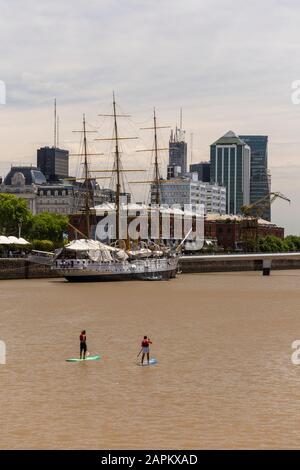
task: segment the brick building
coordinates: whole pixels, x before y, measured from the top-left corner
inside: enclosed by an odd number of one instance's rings
[[[250,218],[246,219],[240,216],[229,215],[207,214],[205,221],[205,239],[213,241],[217,246],[226,250],[232,250],[243,249],[243,247],[247,241],[255,241],[257,238],[272,235],[282,239],[284,238],[284,228],[278,226],[268,221],[261,219],[256,220]]]

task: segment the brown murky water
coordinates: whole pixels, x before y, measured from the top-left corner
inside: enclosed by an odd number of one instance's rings
[[[0,448],[28,449],[143,448],[300,448],[300,367],[291,363],[291,341],[300,338],[300,271],[281,272],[273,272],[271,277],[263,277],[258,273],[239,273],[184,275],[171,282],[145,282],[70,284],[62,280],[0,281],[0,338],[7,343],[7,365],[0,365],[1,397]],[[64,359],[78,354],[78,334],[84,327],[87,331],[89,352],[103,355],[99,362],[67,363]],[[140,368],[135,363],[141,337],[147,333],[153,341],[152,354],[160,361],[156,366]]]

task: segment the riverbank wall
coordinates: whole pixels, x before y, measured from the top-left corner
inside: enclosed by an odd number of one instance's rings
[[[180,260],[180,270],[184,273],[194,273],[217,272],[227,272],[250,271],[263,271],[263,264],[262,260],[220,260],[216,261],[212,260],[203,260],[189,259],[189,257],[182,257]],[[300,259],[279,259],[275,260],[272,260],[271,270],[287,270],[300,269]]]
[[[262,271],[262,261],[254,260],[217,260],[219,261],[189,259],[189,257],[184,257],[180,259],[180,269],[182,273],[198,273],[221,272],[256,271]],[[0,258],[0,280],[17,279],[52,278],[62,277],[60,273],[50,269],[50,266],[31,263],[27,260],[23,258]],[[300,269],[300,259],[284,259],[280,260],[273,260],[271,270],[287,270]]]
[[[0,258],[0,280],[19,279],[47,278],[61,277],[56,271],[50,269],[50,267],[46,265],[34,264],[23,258]]]

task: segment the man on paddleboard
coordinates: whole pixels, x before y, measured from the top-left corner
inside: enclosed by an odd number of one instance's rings
[[[80,335],[80,359],[85,359],[86,354],[87,350],[86,337],[86,332],[87,331],[83,330]]]
[[[141,363],[142,365],[145,357],[146,354],[147,356],[147,360],[149,365],[150,355],[150,346],[148,345],[152,344],[152,341],[146,336],[145,335],[141,344],[142,350],[142,356]]]

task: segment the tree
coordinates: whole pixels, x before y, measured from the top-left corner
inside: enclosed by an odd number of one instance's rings
[[[30,236],[31,240],[48,240],[53,242],[57,247],[63,243],[63,234],[66,230],[68,225],[68,217],[57,214],[44,212],[37,215],[33,216],[32,223],[30,231]]]
[[[53,251],[54,247],[54,243],[52,241],[48,240],[33,240],[31,243],[31,247],[35,250],[45,251],[49,252]]]
[[[18,236],[18,232],[20,226],[26,231],[31,222],[32,216],[28,208],[25,200],[17,197],[15,195],[5,194],[1,193],[0,196],[0,231],[2,235],[8,236],[13,235]]]
[[[296,247],[293,241],[289,238],[285,238],[283,242],[285,247],[285,251],[290,252],[292,252],[297,251]]]
[[[286,237],[285,240],[286,241],[294,246],[294,251],[300,251],[300,237],[298,236],[290,235]]]
[[[289,249],[291,246],[290,244],[278,237],[271,235],[269,235],[265,237],[258,238],[258,251],[265,253],[271,252],[272,253],[280,252],[293,251]]]
[[[258,251],[259,251],[258,244],[257,240],[255,239],[247,239],[244,243],[244,250],[248,253],[254,253]]]

